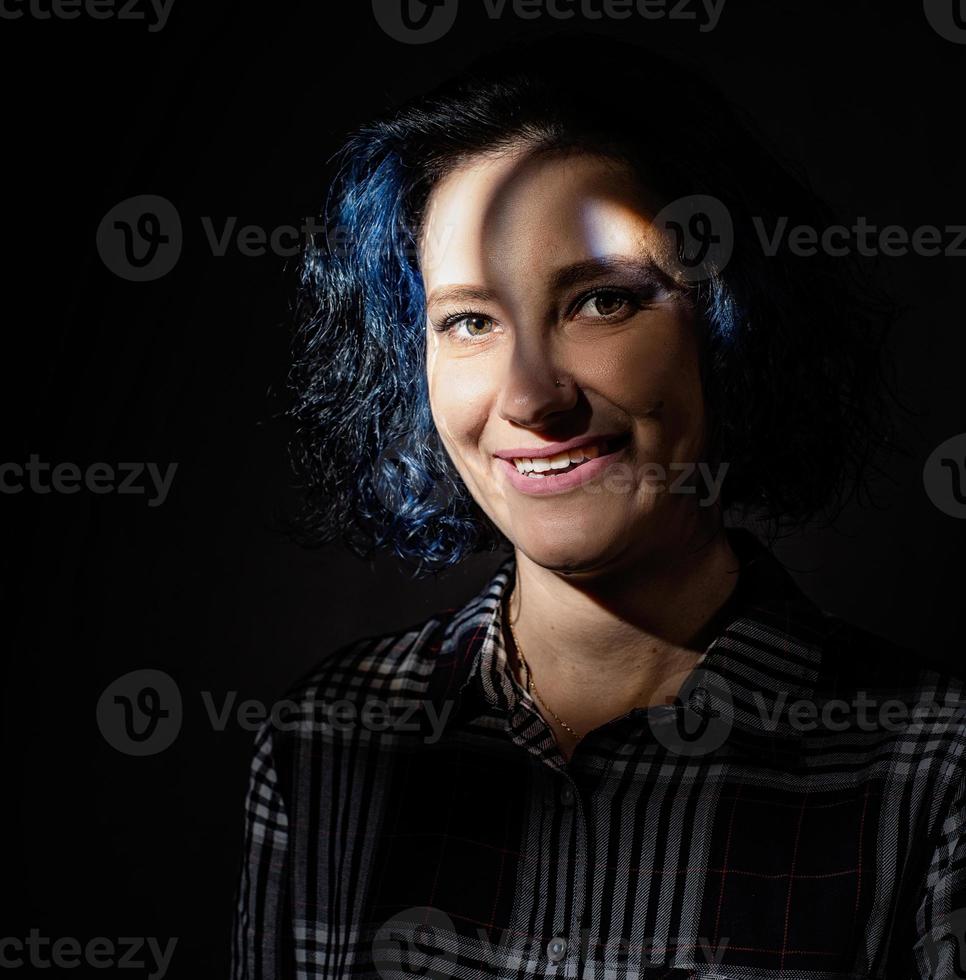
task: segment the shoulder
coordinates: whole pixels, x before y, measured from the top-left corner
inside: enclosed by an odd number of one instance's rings
[[[462,655],[468,639],[491,622],[514,572],[515,558],[511,553],[488,571],[469,598],[461,604],[438,610],[408,626],[385,633],[369,635],[340,646],[324,655],[290,686],[286,696],[297,701],[321,696],[350,698],[381,693],[390,694],[418,695],[426,692],[432,675],[440,663]]]
[[[741,625],[744,640],[753,646],[795,663],[813,703],[811,707],[855,720],[860,711],[860,730],[870,723],[878,733],[880,722],[898,737],[939,738],[951,751],[962,752],[966,742],[966,672],[929,649],[912,649],[852,623],[818,606],[806,595],[774,555],[747,534],[733,534],[732,545],[745,562],[739,586],[743,591],[745,617]]]
[[[830,705],[884,749],[891,746],[893,759],[909,772],[931,770],[935,779],[950,783],[961,783],[966,773],[966,678],[960,670],[932,652],[907,647],[828,614],[824,614],[826,629],[822,644],[821,664],[815,687],[816,701],[822,708]]]
[[[294,680],[274,704],[272,711],[256,735],[255,766],[270,771],[285,798],[295,791],[299,770],[321,751],[329,751],[348,742],[364,741],[388,729],[405,732],[424,702],[442,639],[456,612],[447,609],[412,625],[384,634],[366,636],[333,648]]]
[[[854,691],[866,686],[884,692],[891,692],[897,697],[912,701],[937,700],[964,708],[960,719],[966,718],[966,674],[931,651],[907,647],[830,614],[823,614],[825,627],[823,642],[824,654],[820,682],[828,691]]]
[[[441,698],[445,700],[463,682],[492,620],[513,570],[513,556],[502,561],[478,592],[462,605],[442,609],[408,626],[385,633],[365,636],[330,650],[290,685],[283,696],[288,724],[276,725],[275,744],[344,742],[346,737],[368,741],[405,733],[415,715],[431,725]]]
[[[372,696],[400,694],[417,695],[424,691],[432,672],[443,634],[456,612],[447,609],[409,626],[383,634],[365,636],[340,646],[323,655],[312,667],[294,680],[285,694],[287,700],[297,703],[313,702],[323,698],[329,700],[355,700]]]

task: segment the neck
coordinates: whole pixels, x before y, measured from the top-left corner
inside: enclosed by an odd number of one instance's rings
[[[671,553],[653,553],[607,573],[590,576],[567,574],[540,566],[517,550],[516,581],[509,603],[509,617],[541,699],[576,732],[584,734],[631,709],[665,703],[673,699],[704,651],[701,638],[707,624],[730,596],[737,582],[738,562],[722,529],[711,537],[680,544]],[[557,735],[565,755],[569,756],[578,741],[566,733],[537,699],[540,710]]]

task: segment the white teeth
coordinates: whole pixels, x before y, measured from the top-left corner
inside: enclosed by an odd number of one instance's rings
[[[567,451],[549,457],[527,458],[516,458],[512,460],[520,473],[525,475],[542,474],[551,470],[564,469],[571,465],[594,459],[600,455],[601,445],[591,445]]]

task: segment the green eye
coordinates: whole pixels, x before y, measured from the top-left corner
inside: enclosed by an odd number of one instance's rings
[[[478,336],[487,332],[492,326],[492,321],[485,317],[479,316],[466,316],[460,322],[466,325],[466,332],[472,336]]]

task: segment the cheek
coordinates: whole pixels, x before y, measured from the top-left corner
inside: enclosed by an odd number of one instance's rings
[[[651,312],[642,322],[612,338],[609,343],[599,345],[584,369],[584,377],[633,418],[642,418],[662,403],[660,437],[675,442],[699,437],[704,413],[698,349],[691,320],[675,312]]]
[[[475,445],[486,423],[492,399],[492,385],[489,373],[477,363],[469,363],[472,359],[447,356],[441,345],[438,333],[432,331],[427,341],[427,376],[431,413],[445,445],[451,455],[459,452],[460,448]]]

